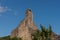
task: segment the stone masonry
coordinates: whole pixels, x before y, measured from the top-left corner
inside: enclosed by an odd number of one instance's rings
[[[36,31],[37,28],[33,21],[33,15],[31,10],[29,9],[27,9],[25,14],[27,15],[25,16],[24,20],[22,20],[20,24],[19,24],[17,28],[12,31],[10,37],[11,35],[11,38],[15,37],[20,38],[22,38],[22,40],[32,40],[31,33],[33,33],[35,29]]]

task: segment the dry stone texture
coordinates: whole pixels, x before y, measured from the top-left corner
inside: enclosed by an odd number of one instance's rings
[[[37,28],[33,21],[33,15],[31,10],[29,9],[27,9],[25,14],[27,15],[25,16],[24,20],[22,20],[18,27],[12,31],[10,37],[11,35],[11,38],[15,37],[22,38],[22,40],[32,40],[31,35],[32,32],[33,34],[34,30],[38,29]]]

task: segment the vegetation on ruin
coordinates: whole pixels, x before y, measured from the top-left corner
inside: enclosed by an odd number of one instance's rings
[[[42,25],[40,25],[40,28],[42,29],[39,29],[35,30],[35,32],[31,34],[33,38],[31,39],[34,40],[51,40],[52,29],[50,24],[49,27],[50,28],[46,28]],[[10,36],[4,36],[6,37],[1,37],[0,40],[23,40],[20,38],[15,38],[17,37],[13,38],[10,38]]]

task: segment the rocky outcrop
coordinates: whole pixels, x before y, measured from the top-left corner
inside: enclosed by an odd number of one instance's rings
[[[24,20],[22,20],[18,27],[12,31],[10,37],[11,35],[11,38],[15,37],[22,38],[22,40],[32,40],[31,35],[32,32],[33,34],[34,30],[38,29],[37,28],[33,21],[33,15],[31,10],[29,9],[27,9],[25,15],[26,13],[26,18],[25,16]]]

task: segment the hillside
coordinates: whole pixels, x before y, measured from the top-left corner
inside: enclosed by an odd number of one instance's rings
[[[17,39],[19,38],[10,38],[10,36],[3,36],[5,37],[0,37],[0,40],[21,40],[21,38]]]

